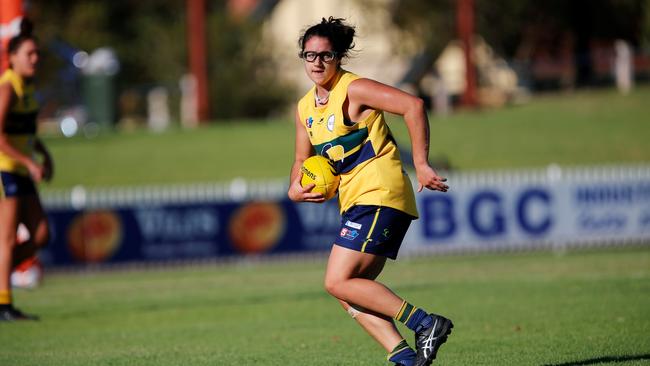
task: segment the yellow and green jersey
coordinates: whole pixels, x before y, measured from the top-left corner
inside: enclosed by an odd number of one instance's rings
[[[363,121],[350,121],[344,119],[343,106],[347,98],[347,90],[350,83],[360,77],[345,70],[340,70],[329,95],[329,102],[323,106],[315,106],[315,86],[298,102],[298,111],[300,120],[307,130],[310,141],[317,154],[330,158],[340,176],[339,197],[340,211],[344,212],[354,205],[373,205],[390,207],[404,212],[415,217],[418,216],[412,185],[401,163],[399,151],[389,128],[385,121],[383,111],[373,110]]]
[[[39,106],[35,97],[35,92],[32,84],[26,84],[20,75],[16,74],[12,69],[7,69],[0,77],[0,85],[6,83],[10,83],[17,99],[13,101],[5,117],[4,126],[2,133],[7,135],[12,146],[27,156],[32,156],[34,149],[34,141],[36,133],[36,122]],[[27,168],[12,158],[0,151],[0,171],[9,172],[29,176]]]

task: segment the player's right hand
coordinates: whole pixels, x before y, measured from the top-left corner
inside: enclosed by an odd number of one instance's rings
[[[297,202],[308,202],[321,203],[325,201],[324,196],[320,193],[314,193],[310,191],[316,186],[313,183],[303,187],[300,182],[300,176],[291,183],[288,192],[288,196],[292,201]]]

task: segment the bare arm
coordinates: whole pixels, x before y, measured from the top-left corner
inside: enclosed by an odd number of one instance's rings
[[[403,116],[411,139],[413,160],[418,180],[418,193],[424,188],[446,192],[449,187],[444,183],[446,179],[439,176],[430,165],[428,160],[429,150],[429,139],[430,133],[428,120],[423,101],[419,98],[393,87],[368,79],[357,79],[348,86],[349,110],[350,117],[354,120],[359,120],[367,108],[381,110]]]
[[[13,146],[11,144],[7,134],[3,132],[5,127],[6,118],[11,105],[12,99],[14,96],[10,83],[5,83],[0,86],[0,150],[2,152],[26,167],[35,181],[40,182],[44,174],[42,166],[37,163],[30,157],[24,154]]]
[[[318,193],[310,193],[314,186],[314,184],[304,187],[303,188],[300,181],[302,176],[301,167],[304,161],[309,157],[313,155],[313,149],[306,131],[300,120],[298,111],[296,109],[295,118],[295,127],[296,131],[295,140],[295,151],[294,162],[291,169],[290,176],[290,186],[288,191],[288,195],[291,200],[298,202],[304,201],[311,202],[323,202],[324,198],[322,194]]]

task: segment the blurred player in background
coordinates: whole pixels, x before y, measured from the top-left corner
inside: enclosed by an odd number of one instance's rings
[[[0,321],[28,320],[36,318],[20,311],[13,306],[10,282],[12,268],[33,257],[38,249],[47,244],[49,237],[49,229],[47,219],[42,207],[35,184],[43,180],[51,179],[53,171],[52,161],[49,153],[43,144],[36,136],[36,119],[39,107],[35,98],[33,81],[39,56],[38,46],[29,21],[23,20],[20,33],[10,40],[7,49],[10,67],[0,77]],[[17,246],[19,222],[23,224],[29,235],[26,241]],[[42,161],[36,160],[35,153],[41,155]]]
[[[428,313],[401,298],[375,279],[381,273],[387,258],[395,259],[410,223],[418,215],[411,183],[403,168],[395,141],[384,119],[383,110],[403,116],[411,138],[413,157],[420,191],[424,188],[446,192],[448,187],[429,164],[429,127],[426,112],[422,100],[400,90],[372,80],[361,78],[341,68],[341,64],[354,46],[355,28],[331,17],[307,29],[301,37],[299,43],[306,73],[315,85],[299,102],[296,114],[295,160],[291,172],[291,182],[288,195],[295,202],[324,202],[321,193],[311,193],[313,186],[301,187],[301,166],[304,160],[315,153],[327,157],[340,175],[339,202],[342,215],[341,230],[331,250],[325,277],[325,287],[360,325],[388,351],[388,360],[398,365],[430,365],[438,350],[451,332],[452,322],[443,316]],[[415,352],[396,329],[394,320],[400,321],[415,333]]]
[[[43,277],[43,268],[40,260],[36,254],[15,265],[10,277],[11,287],[15,288],[34,289],[40,285]],[[19,223],[16,239],[16,245],[20,245],[24,243],[28,243],[31,237],[30,233],[23,223]]]

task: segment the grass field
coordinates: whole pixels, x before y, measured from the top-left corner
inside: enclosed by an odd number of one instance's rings
[[[637,87],[631,95],[623,96],[613,90],[595,90],[535,97],[528,104],[495,110],[462,111],[446,118],[431,118],[431,159],[446,157],[454,168],[463,170],[544,167],[551,163],[569,166],[650,161],[650,124],[648,120],[650,113],[650,86]],[[197,130],[174,130],[160,134],[152,134],[145,131],[104,135],[90,140],[80,137],[69,139],[47,137],[46,142],[54,155],[57,171],[54,181],[44,188],[68,188],[78,184],[90,186],[160,184],[186,182],[208,182],[229,180],[235,177],[258,179],[286,177],[293,159],[294,126],[291,118],[265,121],[221,121]],[[390,125],[402,147],[410,148],[406,127],[401,120],[389,116]]]
[[[163,269],[49,275],[42,289],[17,292],[15,301],[43,318],[38,322],[0,325],[0,365],[156,365],[387,365],[384,351],[366,336],[321,287],[325,258],[299,262],[247,263]],[[439,354],[437,365],[523,365],[550,366],[605,365],[650,365],[650,250],[646,247],[569,252],[561,256],[545,252],[490,255],[428,257],[398,261],[388,266],[381,279],[411,302],[450,316],[455,322],[454,332]]]

